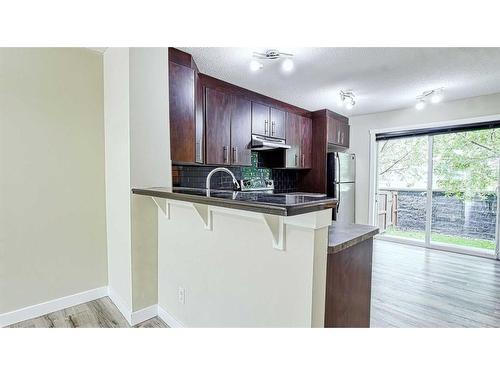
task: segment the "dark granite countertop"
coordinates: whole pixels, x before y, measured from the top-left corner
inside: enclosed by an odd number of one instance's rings
[[[371,238],[376,235],[379,231],[378,227],[368,225],[354,224],[345,224],[333,222],[329,229],[329,234],[328,253],[335,253],[346,249],[359,243]]]
[[[209,190],[208,195],[206,189],[185,188],[179,187],[170,188],[160,187],[154,187],[152,188],[133,188],[132,192],[136,194],[178,200],[223,207],[284,216],[292,216],[327,209],[335,207],[337,200],[332,198],[305,193],[277,194],[272,194],[260,192],[235,192],[227,190]]]

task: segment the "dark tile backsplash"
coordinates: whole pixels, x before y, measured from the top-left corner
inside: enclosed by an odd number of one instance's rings
[[[258,153],[252,153],[252,167],[243,167],[231,166],[226,168],[232,171],[238,180],[249,178],[270,178],[274,180],[275,188],[275,192],[292,192],[298,189],[299,172],[295,170],[274,169],[262,168],[259,167]],[[209,172],[216,167],[212,166],[174,165],[172,167],[173,186],[177,186],[197,188],[205,188],[206,178]],[[211,189],[232,189],[232,179],[228,174],[222,173],[216,173],[211,180]]]

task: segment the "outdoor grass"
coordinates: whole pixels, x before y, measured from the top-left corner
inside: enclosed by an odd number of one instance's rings
[[[457,236],[441,234],[437,233],[431,233],[431,239],[432,241],[446,244],[463,246],[468,247],[479,248],[489,250],[495,250],[495,242],[490,240],[467,238]],[[388,235],[407,238],[419,240],[425,240],[425,233],[422,231],[403,231],[393,227],[390,227],[383,233]]]

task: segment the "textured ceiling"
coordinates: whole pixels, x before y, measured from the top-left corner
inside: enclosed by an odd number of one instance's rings
[[[201,72],[249,89],[310,110],[328,108],[348,116],[406,108],[414,105],[416,96],[429,89],[444,87],[445,101],[500,92],[500,48],[277,48],[285,52],[294,53],[295,70],[288,75],[281,71],[279,61],[263,61],[264,68],[256,72],[250,72],[249,65],[253,51],[266,51],[266,47],[242,48],[179,48],[192,54]],[[351,111],[337,105],[338,91],[352,89],[356,95],[356,105]]]

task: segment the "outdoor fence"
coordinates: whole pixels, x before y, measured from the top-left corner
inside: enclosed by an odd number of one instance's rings
[[[496,192],[489,192],[483,196],[477,195],[472,199],[464,200],[452,195],[448,195],[442,191],[434,191],[432,202],[432,232],[478,239],[494,240],[496,227],[497,197]],[[400,230],[409,231],[425,231],[427,195],[426,190],[394,189],[379,189],[379,225],[382,232],[392,226]]]

